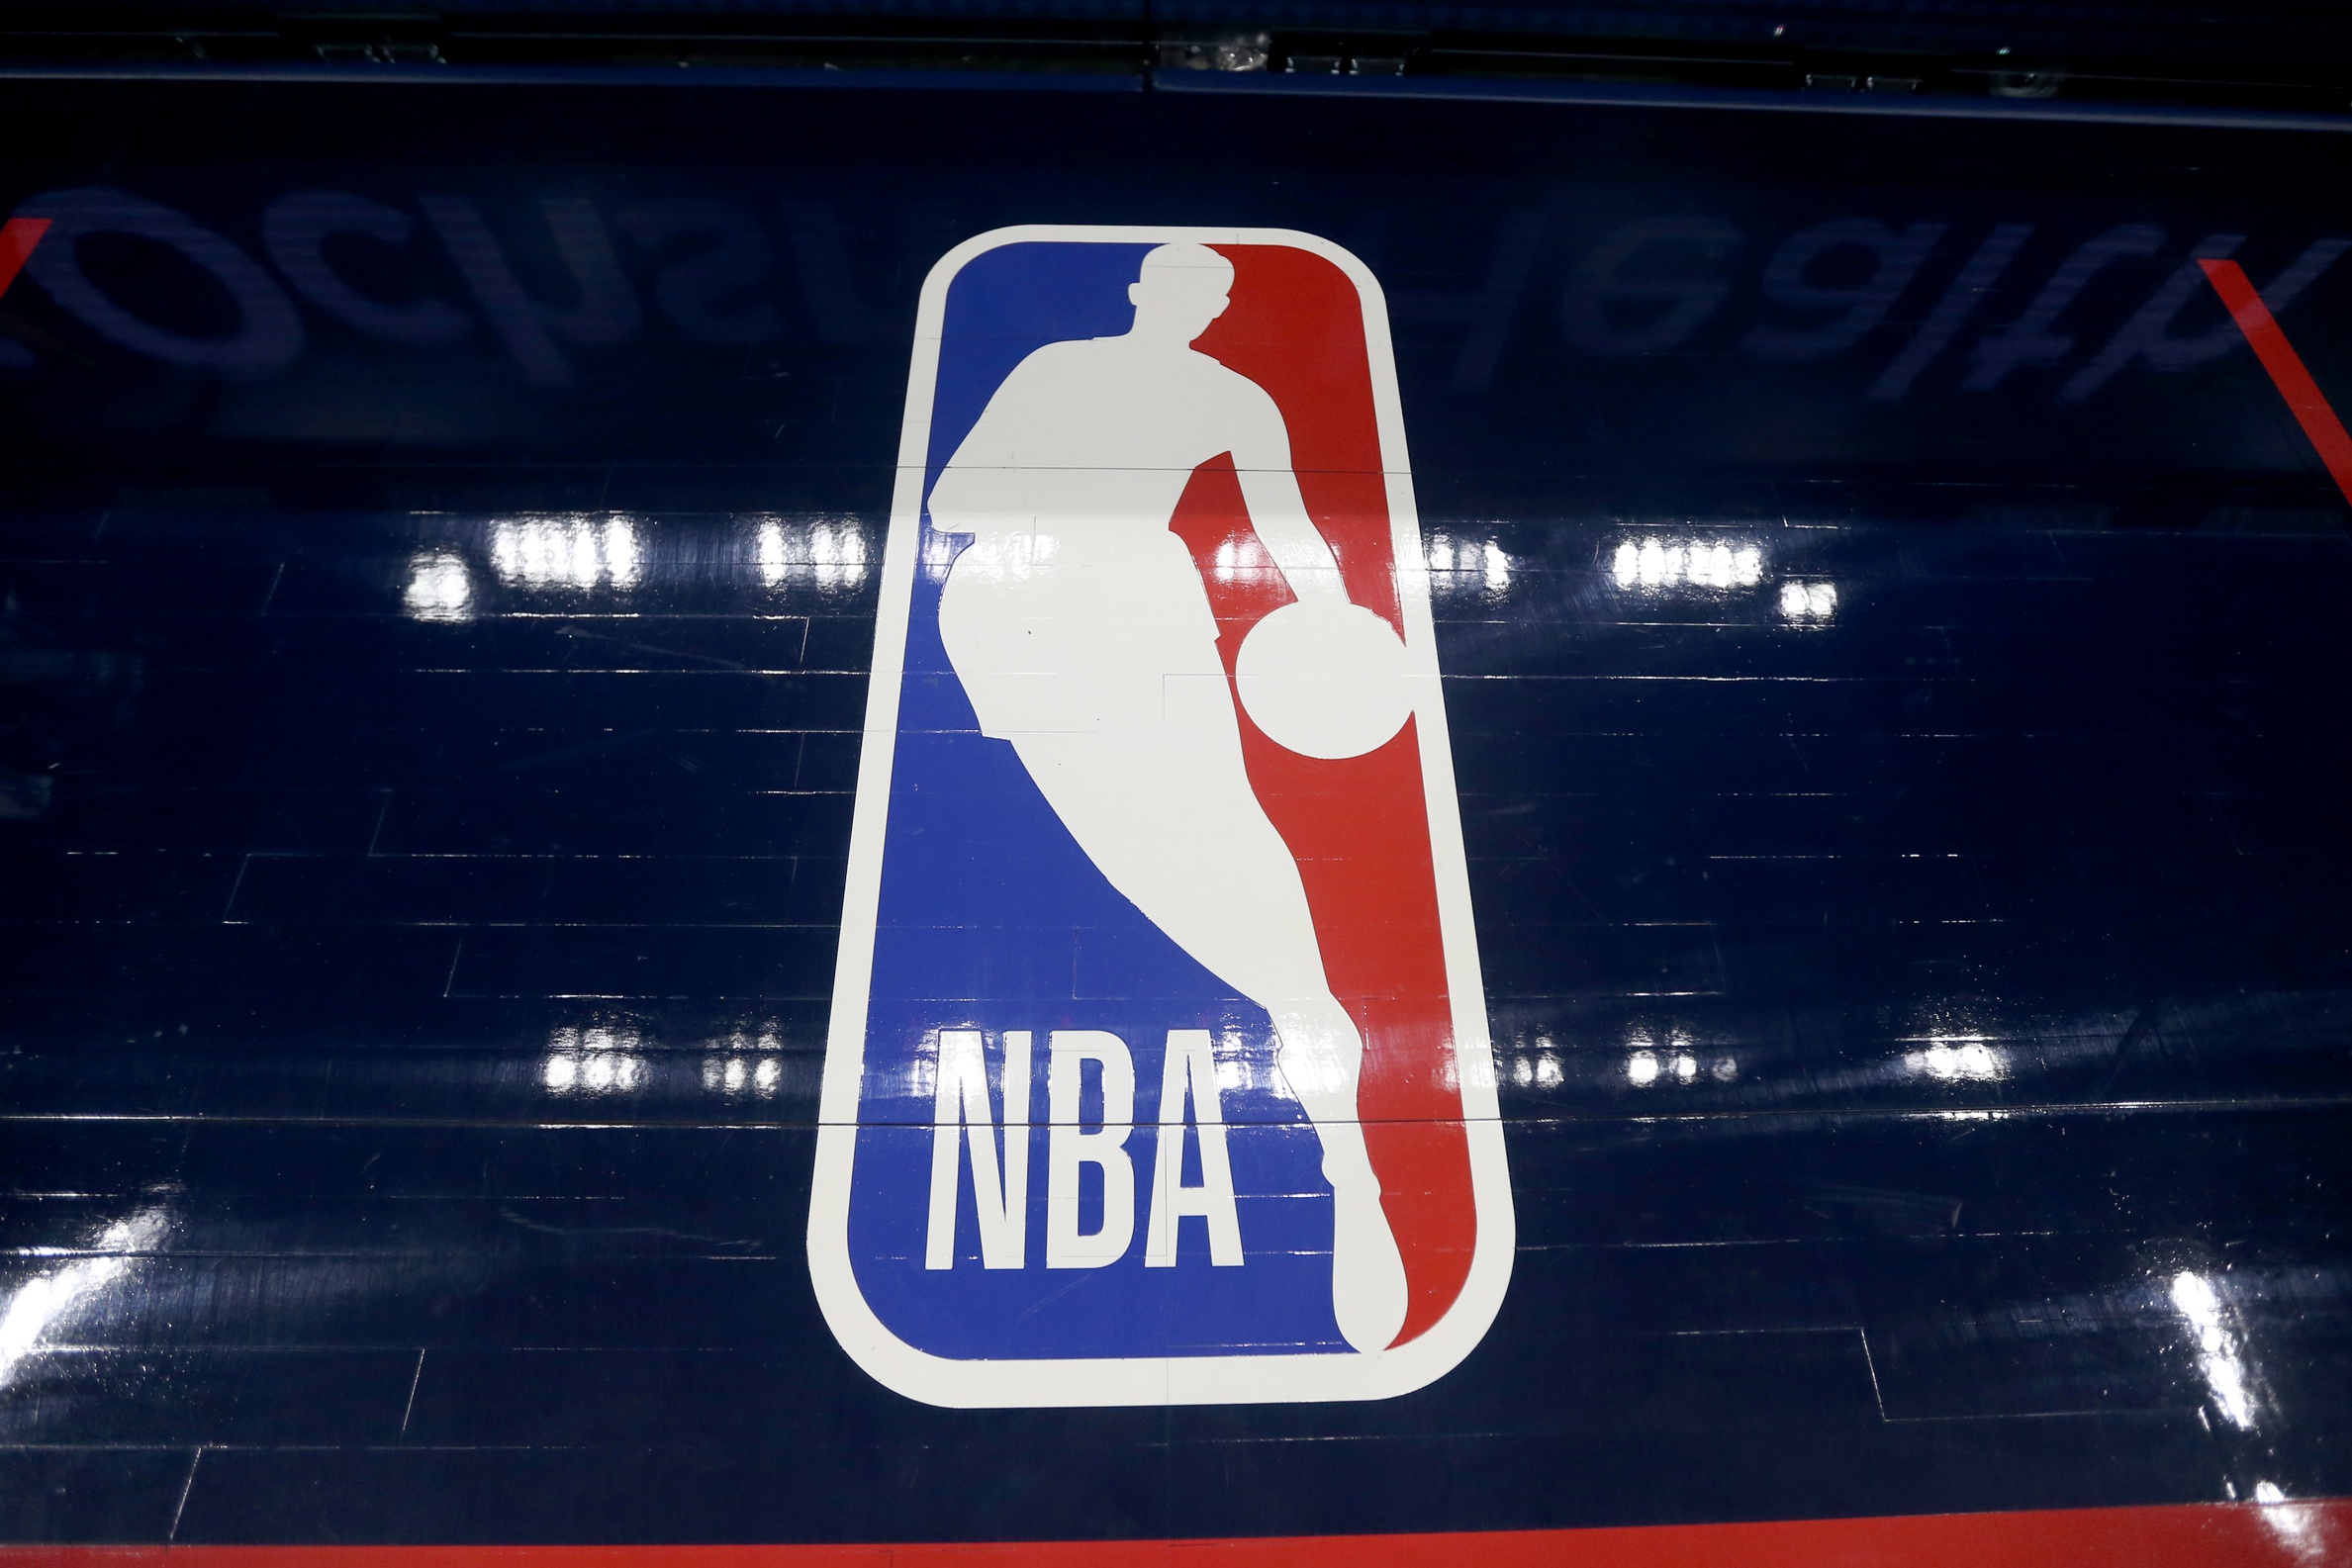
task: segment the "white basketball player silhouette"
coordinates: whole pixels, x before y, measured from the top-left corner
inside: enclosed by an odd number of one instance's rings
[[[1280,410],[1259,385],[1189,346],[1228,307],[1233,265],[1201,244],[1165,244],[1147,253],[1128,295],[1136,310],[1127,334],[1045,344],[1011,371],[935,483],[928,502],[935,528],[974,535],[943,587],[938,625],[984,733],[1009,741],[1048,802],[1109,882],[1189,955],[1271,1015],[1281,1075],[1314,1124],[1335,1201],[1333,1302],[1340,1332],[1358,1351],[1378,1351],[1395,1339],[1408,1308],[1405,1275],[1357,1117],[1363,1038],[1330,989],[1297,865],[1252,790],[1207,594],[1187,547],[1169,527],[1178,500],[1199,464],[1230,453],[1254,526],[1296,598],[1329,618],[1377,619],[1349,605],[1334,555],[1304,508]]]

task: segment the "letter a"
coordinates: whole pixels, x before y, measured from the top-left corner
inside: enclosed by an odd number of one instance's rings
[[[1050,1041],[1048,1174],[1046,1264],[1047,1268],[1094,1268],[1113,1263],[1126,1253],[1134,1232],[1134,1169],[1123,1146],[1133,1130],[1134,1068],[1128,1048],[1116,1035],[1100,1031],[1054,1031]],[[1102,1224],[1091,1234],[1081,1232],[1081,1167],[1093,1163],[1102,1171]],[[1089,1132],[1081,1128],[1083,1063],[1090,1060],[1100,1064],[1103,1101],[1102,1126]]]
[[[1158,1154],[1145,1259],[1147,1267],[1173,1267],[1176,1260],[1180,1218],[1197,1215],[1207,1220],[1212,1266],[1240,1266],[1245,1261],[1209,1032],[1204,1029],[1169,1032],[1161,1091]],[[1181,1186],[1184,1135],[1187,1119],[1196,1126],[1203,1181],[1200,1187]]]
[[[969,1146],[984,1268],[1016,1270],[1024,1266],[1028,1171],[1031,1034],[1023,1030],[1006,1033],[1003,1090],[1005,1105],[1003,1173],[999,1183],[994,1118],[991,1113],[983,1037],[980,1031],[942,1029],[940,1036],[925,1268],[947,1270],[953,1263],[962,1143]]]

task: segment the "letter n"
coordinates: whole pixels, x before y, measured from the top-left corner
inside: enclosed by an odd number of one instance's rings
[[[984,1268],[1016,1270],[1024,1266],[1027,1208],[1031,1033],[1021,1030],[1004,1035],[1004,1153],[1001,1178],[982,1032],[975,1030],[940,1031],[925,1268],[942,1271],[953,1266],[962,1150],[969,1147]]]
[[[1239,1266],[1245,1260],[1209,1031],[1185,1030],[1169,1032],[1159,1106],[1159,1145],[1145,1258],[1146,1267],[1171,1267],[1176,1265],[1180,1219],[1190,1215],[1206,1219],[1212,1266]],[[1181,1186],[1186,1121],[1193,1123],[1199,1146],[1202,1186]]]

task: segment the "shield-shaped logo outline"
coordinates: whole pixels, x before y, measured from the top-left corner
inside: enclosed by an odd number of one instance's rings
[[[952,1408],[1079,1407],[1375,1400],[1428,1386],[1460,1363],[1486,1335],[1508,1288],[1516,1238],[1509,1175],[1434,631],[1429,574],[1414,497],[1384,297],[1373,275],[1355,255],[1319,236],[1291,230],[1026,224],[981,233],[953,248],[930,270],[920,294],[879,602],[823,1073],[807,1237],[808,1261],[818,1304],[836,1339],[862,1369],[892,1390],[923,1403]],[[908,627],[921,539],[935,392],[950,286],[971,261],[1002,246],[1036,242],[1291,246],[1331,262],[1354,286],[1361,305],[1406,647],[1419,694],[1414,705],[1453,1031],[1449,1077],[1458,1086],[1475,1217],[1474,1252],[1460,1291],[1436,1324],[1406,1342],[1374,1353],[1274,1353],[965,1359],[936,1355],[898,1337],[863,1297],[851,1259],[850,1209],[885,854]]]

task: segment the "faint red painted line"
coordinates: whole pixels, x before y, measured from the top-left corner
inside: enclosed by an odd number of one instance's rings
[[[637,1546],[0,1546],[0,1568],[2297,1568],[2347,1561],[2352,1549],[2352,1502],[2328,1501],[2270,1505],[2181,1505],[2058,1511],[1501,1532],[1197,1540],[981,1543]]]
[[[2200,263],[2347,501],[2352,501],[2352,439],[2239,264],[2231,260],[2202,259]]]
[[[0,296],[5,294],[50,226],[51,220],[20,218],[9,220],[0,227]]]

